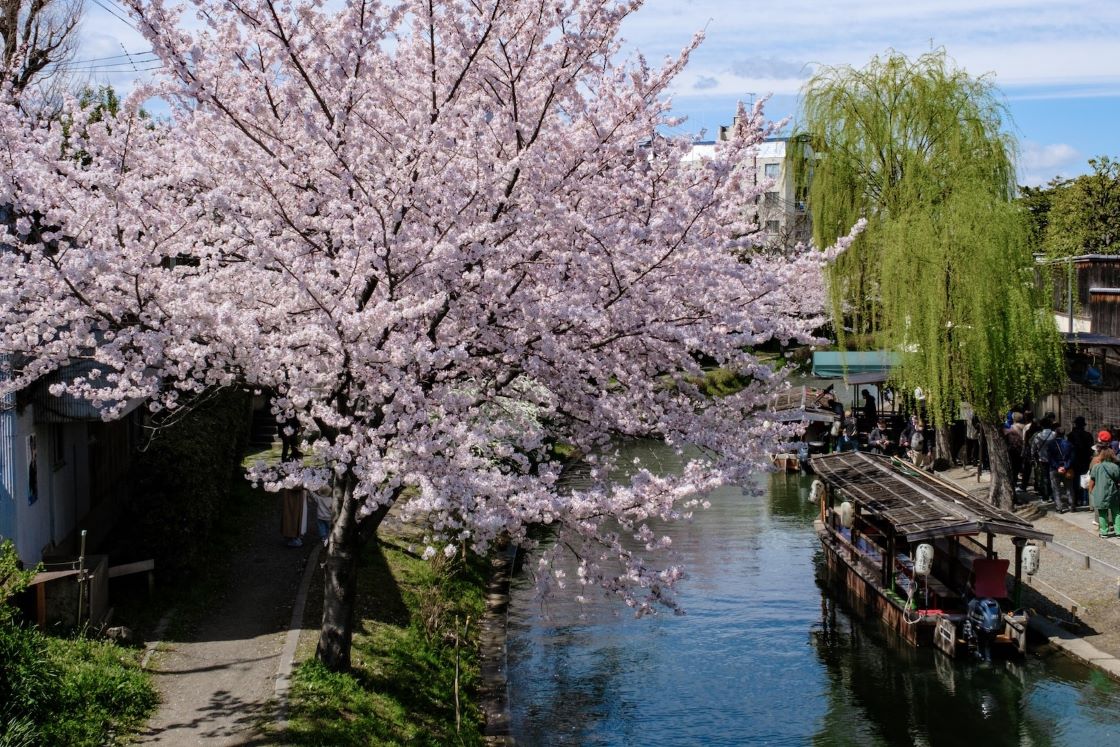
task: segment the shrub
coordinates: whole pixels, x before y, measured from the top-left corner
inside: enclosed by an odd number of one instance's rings
[[[9,621],[0,624],[0,711],[0,747],[22,747],[26,745],[101,745],[118,743],[121,737],[142,722],[156,705],[156,695],[149,678],[132,660],[132,654],[108,642],[90,640],[53,638]]]
[[[70,639],[47,638],[46,647],[51,668],[58,676],[53,699],[55,708],[51,718],[42,725],[42,733],[47,744],[98,745],[117,742],[119,737],[144,721],[156,705],[157,699],[148,675],[140,669],[132,659],[131,653],[109,642],[82,638]]]

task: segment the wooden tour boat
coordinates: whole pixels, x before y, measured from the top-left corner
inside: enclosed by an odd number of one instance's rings
[[[773,464],[783,471],[796,472],[806,468],[812,452],[825,450],[832,424],[841,418],[834,411],[825,407],[821,402],[826,390],[805,386],[798,386],[777,395],[771,402],[770,409],[774,420],[787,423],[796,422],[804,424],[804,430],[800,440],[785,444],[788,448],[771,456]]]
[[[1029,612],[1020,608],[1021,578],[1037,571],[1039,548],[1030,540],[1049,541],[1053,538],[1009,511],[999,509],[949,483],[898,460],[856,451],[812,456],[811,465],[819,477],[810,493],[820,502],[820,514],[815,524],[823,546],[828,575],[842,588],[847,600],[859,614],[878,616],[904,640],[918,647],[933,646],[952,657],[969,650],[986,659],[998,651],[1024,653]],[[1000,558],[993,541],[996,535],[1010,536],[1015,551],[1011,595],[1007,586],[1010,558]]]

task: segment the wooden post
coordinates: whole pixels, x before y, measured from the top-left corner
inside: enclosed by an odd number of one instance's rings
[[[1020,537],[1014,537],[1012,541],[1015,549],[1015,565],[1014,580],[1015,578],[1013,597],[1016,610],[1022,606],[1021,598],[1022,588],[1021,576],[1022,570],[1022,551],[1025,543],[1025,539]]]
[[[884,588],[889,590],[894,591],[894,579],[895,575],[894,570],[896,551],[896,536],[892,525],[888,532],[887,541],[887,545],[883,563],[884,579]]]
[[[36,591],[36,622],[40,631],[46,631],[46,612],[45,583],[40,583],[35,585]]]
[[[995,557],[994,548],[994,536],[991,532],[987,532],[987,542],[986,555],[989,560]]]

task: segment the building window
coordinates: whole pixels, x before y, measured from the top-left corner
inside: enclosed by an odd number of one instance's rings
[[[780,163],[769,163],[764,165],[764,176],[769,179],[777,179],[780,174]]]
[[[775,220],[768,220],[765,224],[765,229],[767,233],[775,234],[779,232],[780,226],[779,221]]]
[[[774,191],[765,191],[764,204],[767,206],[777,206],[779,201],[778,196],[778,192]]]

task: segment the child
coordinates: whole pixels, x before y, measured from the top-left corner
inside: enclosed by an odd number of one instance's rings
[[[330,484],[323,486],[316,491],[314,495],[314,499],[316,507],[316,518],[319,537],[324,547],[327,546],[331,524],[333,516],[333,496]]]

